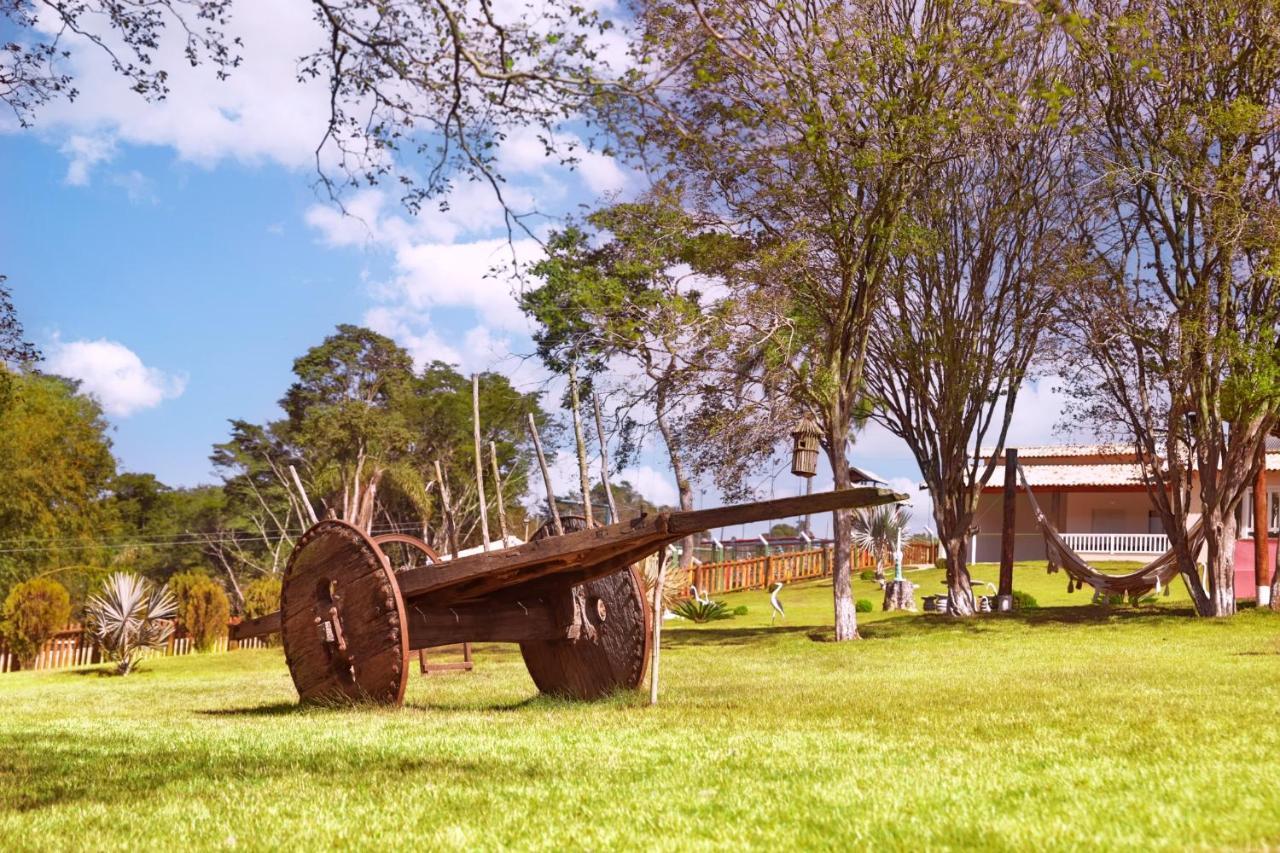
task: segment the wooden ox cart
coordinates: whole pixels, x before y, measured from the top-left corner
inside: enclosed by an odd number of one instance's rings
[[[688,535],[720,527],[836,509],[869,506],[905,500],[905,496],[878,487],[853,489],[690,512],[659,513],[616,524],[549,535],[545,529],[526,544],[443,562],[424,542],[403,535],[372,539],[345,522],[319,521],[298,541],[284,573],[280,611],[236,626],[231,639],[240,640],[280,631],[291,676],[302,700],[348,700],[400,704],[406,689],[410,651],[465,642],[516,642],[539,691],[582,699],[598,698],[616,689],[638,687],[646,671],[651,631],[643,584],[633,565]],[[388,559],[394,543],[400,550],[396,560]],[[405,559],[406,549],[419,559]]]

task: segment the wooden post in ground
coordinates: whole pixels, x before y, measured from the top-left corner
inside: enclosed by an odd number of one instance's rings
[[[443,469],[438,458],[435,462],[435,468],[437,479],[440,484],[447,540],[452,556],[456,559],[459,553],[459,548],[448,486],[443,474]]]
[[[295,485],[299,492],[300,498],[312,524],[316,524],[318,520],[313,507],[304,488],[300,477],[295,467],[291,464],[289,470]]]
[[[494,442],[490,441],[489,446],[492,471],[494,477],[496,494],[495,495],[499,519],[500,531],[504,547],[506,547],[508,536],[508,528],[500,474]]]
[[[609,467],[607,441],[603,423],[601,408],[598,394],[593,391],[592,396],[593,400],[594,412],[601,452],[601,477],[610,513],[610,523],[616,523],[620,521],[609,478]]]
[[[1271,589],[1270,584],[1269,537],[1268,533],[1269,521],[1266,481],[1266,457],[1264,444],[1259,453],[1260,458],[1253,488],[1253,505],[1254,527],[1253,533],[1255,557],[1254,561],[1257,607],[1269,607]]]
[[[658,554],[659,562],[653,594],[653,611],[650,694],[650,705],[655,707],[658,703],[661,631],[664,611],[662,600],[667,568],[667,548],[664,544]]]
[[[535,449],[537,458],[544,481],[547,497],[548,507],[557,535],[563,535],[564,531],[556,503],[556,500],[548,466],[544,455],[535,419],[531,412],[528,416],[530,433]]]
[[[594,526],[584,432],[582,424],[576,366],[575,362],[570,362],[569,367],[570,402],[578,463],[583,504],[583,514],[588,528]]]
[[[479,412],[479,398],[478,375],[472,373],[473,401],[473,428],[475,471],[481,526],[483,548],[486,552],[490,550],[490,541],[487,512],[487,501],[484,488]]]
[[[1012,610],[1013,600],[1013,567],[1015,550],[1016,500],[1018,453],[1016,448],[1005,448],[1005,468],[1001,549],[997,610],[1003,612]]]

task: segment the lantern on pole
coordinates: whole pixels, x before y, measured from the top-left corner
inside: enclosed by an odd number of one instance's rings
[[[793,454],[791,472],[795,475],[808,478],[816,475],[818,454],[820,447],[821,430],[807,413],[800,420],[791,434],[793,438]]]

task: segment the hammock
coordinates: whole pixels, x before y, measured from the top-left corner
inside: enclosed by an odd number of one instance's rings
[[[1114,575],[1102,572],[1091,566],[1069,547],[1044,514],[1035,498],[1022,467],[1018,463],[1017,471],[1045,542],[1049,573],[1064,570],[1070,579],[1068,589],[1080,589],[1086,584],[1093,588],[1095,601],[1114,595],[1125,595],[1134,600],[1153,590],[1160,591],[1178,574],[1175,553],[1172,548],[1136,571],[1121,575]],[[1199,551],[1204,539],[1201,523],[1198,519],[1186,532],[1193,551]]]

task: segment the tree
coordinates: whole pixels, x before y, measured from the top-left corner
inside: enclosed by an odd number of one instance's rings
[[[0,621],[0,634],[23,668],[33,666],[43,644],[68,624],[71,611],[69,594],[66,588],[55,580],[45,577],[36,577],[12,587],[5,599]]]
[[[715,265],[730,291],[715,319],[724,325],[708,350],[717,355],[718,387],[739,391],[720,405],[719,423],[749,439],[732,444],[736,462],[741,448],[771,449],[804,410],[818,421],[837,489],[850,487],[846,447],[864,407],[863,377],[870,317],[882,294],[907,201],[927,168],[953,154],[943,143],[960,117],[987,109],[985,60],[995,61],[1007,11],[972,2],[814,3],[721,0],[708,4],[648,2],[637,12],[639,66],[663,78],[653,97],[617,99],[614,120],[626,142],[675,192],[696,219],[736,239],[737,256],[720,257]],[[835,512],[834,617],[837,640],[858,637],[850,583],[850,512]]]
[[[1073,103],[1065,97],[1064,51],[1060,39],[1049,37],[1037,19],[1018,11],[995,16],[1001,27],[1002,59],[985,62],[991,108],[953,126],[948,146],[960,142],[954,154],[926,169],[904,208],[906,227],[886,274],[886,297],[873,313],[865,384],[875,418],[908,445],[932,495],[934,520],[947,556],[947,582],[953,615],[972,615],[975,611],[967,563],[968,546],[981,490],[989,482],[1003,449],[1019,391],[1027,376],[1055,300],[1054,286],[1069,250],[1065,234],[1070,204],[1066,184],[1076,161],[1071,146],[1073,116],[1063,114]]]
[[[1238,504],[1251,479],[1265,435],[1275,427],[1280,406],[1280,284],[1276,249],[1280,242],[1280,8],[1238,0],[1219,0],[1194,7],[1143,0],[1098,0],[1064,21],[1077,57],[1072,88],[1084,98],[1088,117],[1081,125],[1085,159],[1080,181],[1078,235],[1087,253],[1059,317],[1075,402],[1074,414],[1134,446],[1147,490],[1169,537],[1198,614],[1221,616],[1235,612],[1233,565]],[[1191,513],[1199,510],[1205,536],[1208,589],[1197,573],[1198,543],[1187,533]]]
[[[420,473],[401,464],[411,441],[400,404],[410,391],[414,372],[410,355],[390,339],[371,330],[343,324],[322,343],[294,361],[296,379],[280,402],[288,417],[281,431],[290,444],[300,449],[318,498],[341,519],[367,531],[372,529],[379,487],[386,476],[398,481],[402,489],[425,502],[426,483]]]
[[[0,519],[0,538],[7,542],[0,560],[0,591],[8,592],[12,585],[40,573],[62,572],[65,583],[72,587],[101,568],[109,555],[98,544],[116,530],[109,502],[103,500],[116,472],[107,432],[109,427],[96,401],[79,393],[75,382],[36,373],[14,374],[14,404],[0,413]]]
[[[22,126],[29,126],[36,109],[59,96],[74,100],[78,93],[62,64],[70,54],[63,40],[70,35],[81,37],[109,57],[114,70],[128,80],[133,90],[149,99],[163,99],[167,93],[167,72],[152,62],[166,28],[175,27],[185,40],[184,58],[194,66],[204,59],[213,62],[221,79],[240,61],[232,51],[240,43],[225,36],[231,0],[80,0],[54,3],[29,0],[0,0],[0,21],[6,22],[8,31],[22,34],[6,43],[0,55],[0,101],[9,106]]]
[[[40,354],[33,344],[25,340],[23,327],[18,318],[9,288],[5,285],[6,276],[0,274],[0,415],[8,405],[13,391],[13,369],[32,364],[39,360]]]
[[[623,359],[638,372],[639,383],[628,377],[616,383],[626,411],[648,410],[666,448],[676,483],[680,509],[694,508],[692,473],[679,425],[682,397],[688,392],[690,349],[695,346],[705,321],[699,305],[700,294],[686,285],[676,269],[696,252],[697,234],[690,232],[688,218],[658,192],[643,202],[611,206],[588,215],[587,223],[597,232],[611,237],[594,247],[586,230],[573,226],[552,234],[547,245],[547,256],[530,269],[543,284],[522,294],[521,307],[540,324],[533,334],[540,358],[554,371],[569,373],[579,361],[590,376],[591,394],[602,394],[603,372],[617,372]],[[681,567],[687,569],[693,558],[693,537],[683,541]],[[628,419],[623,440],[630,445],[636,421]],[[627,452],[618,454],[619,465],[625,461]]]

